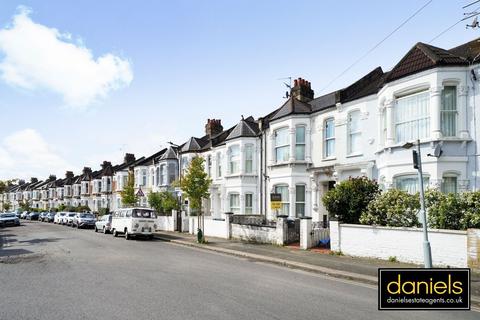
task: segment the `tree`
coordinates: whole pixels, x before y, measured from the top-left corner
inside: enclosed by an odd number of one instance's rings
[[[134,206],[137,204],[138,198],[135,193],[135,189],[134,184],[135,183],[134,178],[133,172],[129,172],[129,173],[126,186],[123,187],[125,188],[121,191],[122,203],[127,206]]]
[[[4,203],[3,206],[3,207],[5,211],[9,211],[11,207],[11,203],[8,201]]]
[[[362,212],[366,209],[368,205],[380,192],[379,188],[377,183],[365,177],[359,177],[353,178],[351,177],[347,180],[345,180],[336,185],[334,189],[329,190],[322,199],[323,203],[330,215],[345,223],[351,223],[358,224]]]
[[[204,168],[204,159],[200,157],[194,157],[192,160],[187,169],[186,174],[182,178],[180,182],[180,187],[183,193],[188,200],[191,209],[196,209],[199,211],[198,218],[198,242],[202,243],[205,242],[203,231],[203,215],[201,210],[202,208],[202,199],[209,197],[209,190],[212,180],[208,176]]]
[[[162,198],[162,194],[159,192],[152,192],[148,194],[148,203],[150,207],[154,209],[157,213],[162,213],[163,211]]]
[[[165,213],[166,212],[170,212],[173,210],[177,210],[179,209],[179,205],[177,197],[172,194],[172,193],[168,191],[164,191],[160,194],[162,194],[162,207]]]
[[[23,200],[25,201],[22,201],[19,205],[23,212],[24,211],[30,211],[31,207],[30,206],[30,202],[27,200]]]

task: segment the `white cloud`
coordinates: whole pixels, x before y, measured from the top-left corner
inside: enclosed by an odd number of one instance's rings
[[[10,85],[30,90],[47,89],[62,95],[67,106],[83,108],[107,96],[110,92],[129,85],[133,79],[133,75],[130,62],[111,53],[105,54],[95,59],[90,50],[83,45],[81,39],[76,43],[72,42],[72,36],[68,33],[62,33],[56,29],[36,23],[30,18],[30,11],[24,7],[20,7],[11,24],[0,30],[0,51],[4,56],[0,63],[1,78]]]
[[[25,129],[13,133],[4,138],[0,145],[0,179],[13,178],[26,178],[34,176],[40,179],[45,179],[48,174],[52,173],[60,176],[67,170],[75,169],[50,146],[38,132],[32,129]]]

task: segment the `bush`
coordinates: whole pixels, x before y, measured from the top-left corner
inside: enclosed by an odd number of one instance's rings
[[[351,177],[347,180],[343,181],[336,185],[334,189],[329,190],[322,199],[323,203],[330,215],[345,223],[358,223],[361,213],[365,210],[367,206],[380,192],[379,188],[377,183],[365,177],[353,178]]]
[[[98,214],[100,216],[106,215],[110,214],[110,212],[109,208],[100,208]]]
[[[428,190],[425,195],[428,225],[430,228],[443,229],[452,229],[457,230],[462,229],[462,217],[464,216],[465,204],[462,200],[460,195],[452,193],[444,194],[437,190]]]
[[[461,225],[462,229],[473,228],[480,228],[480,190],[475,192],[467,192],[460,194],[461,202],[463,203],[464,213],[461,219]]]
[[[398,227],[415,227],[419,226],[419,223],[417,215],[420,206],[418,194],[412,195],[404,191],[395,189],[391,189],[386,192],[377,196],[374,200],[369,203],[365,211],[361,215],[359,220],[361,224],[365,224]]]

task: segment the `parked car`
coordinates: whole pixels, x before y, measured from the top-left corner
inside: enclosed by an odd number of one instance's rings
[[[94,215],[92,213],[86,212],[82,212],[84,213],[78,213],[73,217],[71,226],[73,227],[82,228],[93,228],[95,225],[96,220]]]
[[[62,220],[63,218],[66,214],[66,212],[57,212],[54,216],[54,218],[53,223],[56,224],[62,224]]]
[[[20,219],[21,217],[22,212],[18,210],[16,212],[12,212],[16,215],[16,217]]]
[[[110,214],[106,215],[104,215],[100,217],[99,218],[96,222],[94,227],[95,231],[95,232],[102,231],[104,234],[112,232],[111,231],[112,215]]]
[[[39,213],[35,212],[30,212],[27,217],[27,220],[38,220],[39,218]]]
[[[0,227],[13,226],[18,226],[20,225],[20,221],[18,217],[17,217],[15,213],[4,213],[0,214]]]
[[[41,212],[40,214],[39,212],[39,216],[38,220],[43,222],[45,217],[48,212]]]
[[[55,213],[53,212],[49,212],[45,215],[44,220],[44,222],[48,222],[49,223],[54,222]]]
[[[75,217],[76,213],[74,212],[67,212],[65,216],[63,218],[62,224],[67,225],[72,225],[74,217]]]
[[[20,218],[23,219],[27,219],[27,217],[29,214],[29,212],[27,211],[25,211],[21,213]]]
[[[157,227],[156,222],[156,215],[153,210],[144,208],[124,208],[116,211],[115,212],[112,218],[112,233],[114,237],[117,237],[119,233],[122,233],[127,241],[133,237],[145,237],[152,239],[155,231]]]

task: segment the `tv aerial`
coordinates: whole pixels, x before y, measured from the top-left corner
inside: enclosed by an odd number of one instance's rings
[[[286,95],[281,98],[288,99],[290,96],[290,91],[292,87],[292,77],[285,77],[283,78],[278,78],[277,80],[289,80],[289,83],[283,81],[283,83],[288,89],[285,93],[285,94]]]
[[[478,17],[476,16],[475,16],[471,24],[467,24],[466,27],[466,29],[471,28],[473,29],[478,28],[480,27],[480,25],[478,21]]]

